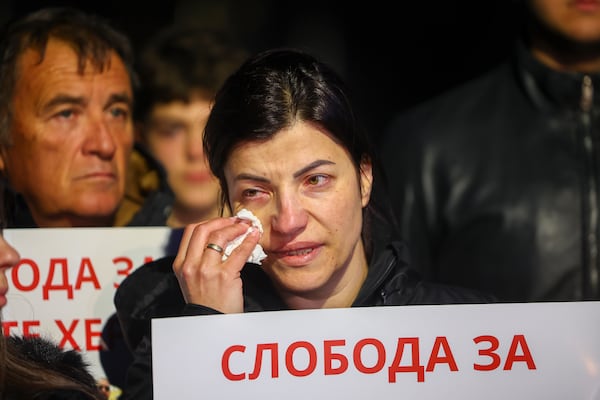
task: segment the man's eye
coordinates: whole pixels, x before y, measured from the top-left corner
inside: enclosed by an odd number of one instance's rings
[[[64,118],[69,118],[73,116],[74,115],[74,111],[70,109],[64,109],[66,110],[62,110],[57,113],[57,116]]]
[[[116,107],[110,110],[111,115],[114,117],[120,118],[121,117],[127,117],[128,115],[128,111],[122,108]]]

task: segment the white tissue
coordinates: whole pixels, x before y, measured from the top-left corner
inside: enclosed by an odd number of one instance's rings
[[[231,254],[233,250],[239,246],[250,231],[251,227],[250,226],[245,233],[237,237],[232,241],[227,244],[222,256],[222,260],[225,261]],[[251,221],[253,227],[257,229],[262,233],[263,231],[262,225],[259,219],[250,211],[246,209],[241,209],[236,215],[237,217]],[[261,245],[257,244],[254,249],[247,262],[261,265],[262,260],[267,257]]]

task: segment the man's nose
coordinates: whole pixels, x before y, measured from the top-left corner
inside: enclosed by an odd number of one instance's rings
[[[117,148],[115,137],[108,124],[102,117],[93,117],[90,121],[86,129],[86,138],[84,144],[84,152],[91,154],[96,154],[101,158],[111,158],[114,154]]]

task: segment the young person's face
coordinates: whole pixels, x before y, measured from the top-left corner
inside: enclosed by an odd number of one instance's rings
[[[67,226],[110,225],[114,214],[124,195],[126,171],[133,141],[133,128],[131,112],[132,93],[129,75],[122,61],[114,52],[111,56],[109,66],[100,72],[88,63],[83,74],[79,74],[76,54],[67,43],[51,38],[47,45],[44,60],[39,64],[39,54],[31,49],[24,52],[18,63],[18,78],[13,95],[13,118],[11,130],[12,144],[1,150],[0,167],[16,191],[22,193],[38,226]]]
[[[15,265],[19,262],[20,258],[19,253],[6,241],[2,235],[0,235],[0,309],[6,305],[7,301],[6,294],[8,290],[7,270]]]
[[[212,175],[203,150],[203,134],[210,110],[211,100],[196,97],[189,103],[178,101],[156,104],[151,111],[143,136],[146,144],[151,152],[164,167],[168,175],[168,182],[175,195],[177,204],[187,209],[205,212],[218,209],[220,188],[217,178]]]
[[[543,24],[561,36],[578,43],[587,44],[600,42],[600,2],[594,1],[550,0],[528,0],[530,7],[539,20]]]
[[[225,173],[230,199],[234,212],[246,207],[262,221],[264,232],[260,242],[268,256],[263,262],[263,268],[284,295],[329,299],[356,281],[357,276],[363,277],[366,272],[366,260],[361,236],[362,222],[362,208],[368,204],[371,189],[372,177],[370,164],[363,165],[364,173],[359,175],[347,151],[316,125],[297,121],[292,127],[279,132],[271,140],[256,142],[244,142],[234,148],[225,166]]]

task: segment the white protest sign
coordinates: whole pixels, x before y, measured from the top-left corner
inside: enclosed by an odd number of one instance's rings
[[[115,313],[113,299],[116,288],[125,276],[144,263],[172,252],[179,235],[168,227],[124,227],[120,228],[58,228],[4,229],[4,237],[21,254],[21,263],[7,272],[9,284],[8,302],[2,311],[2,322],[4,334],[38,335],[51,338],[64,348],[81,350],[95,377],[105,376],[99,357],[101,332],[108,318]]]
[[[600,400],[600,302],[549,303],[380,307],[364,308],[287,311],[154,319],[152,323],[154,399],[250,399],[283,398],[287,400],[326,399],[361,399],[370,398],[436,400],[441,399],[545,399]]]

